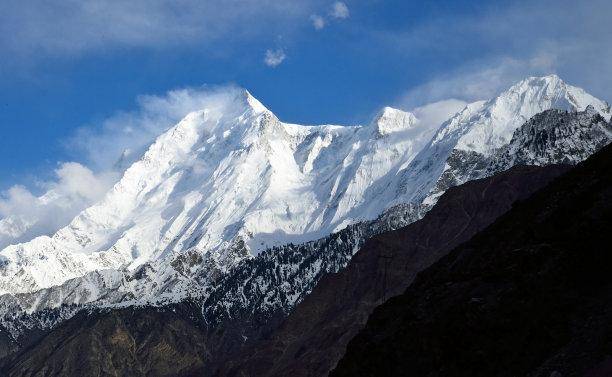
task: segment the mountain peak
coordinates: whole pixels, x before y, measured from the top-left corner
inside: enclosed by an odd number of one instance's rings
[[[243,98],[245,99],[246,103],[254,112],[259,113],[269,111],[266,107],[247,90],[243,88],[242,94],[241,92]]]
[[[382,135],[390,134],[394,132],[411,128],[418,121],[414,114],[390,107],[384,107],[374,119],[373,123],[376,127],[377,132]]]
[[[548,94],[565,91],[572,87],[566,84],[560,77],[554,74],[543,76],[536,76],[528,77],[511,86],[505,93],[524,92],[536,90],[540,91],[544,94]]]
[[[567,84],[556,75],[552,74],[547,76],[537,77],[529,77],[515,84],[498,96],[486,102],[469,123],[471,127],[462,131],[462,135],[455,148],[467,151],[472,151],[486,155],[490,154],[496,149],[509,142],[513,132],[522,124],[536,114],[549,109],[554,109],[570,111],[584,111],[588,105],[592,105],[604,118],[609,119],[609,106],[604,102],[592,96],[580,88]]]

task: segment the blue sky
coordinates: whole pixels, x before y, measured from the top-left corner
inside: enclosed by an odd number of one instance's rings
[[[21,183],[34,192],[46,190],[63,162],[76,161],[97,173],[110,168],[92,156],[91,149],[100,149],[96,155],[116,152],[96,145],[96,138],[112,143],[113,130],[125,115],[138,118],[153,98],[165,98],[169,90],[231,84],[246,87],[284,121],[303,123],[329,123],[350,124],[367,122],[381,106],[391,105],[407,109],[452,97],[465,101],[487,98],[523,76],[554,73],[606,100],[612,99],[611,5],[609,1],[585,1],[578,4],[568,1],[432,1],[428,2],[367,0],[344,1],[188,0],[81,1],[0,0],[0,36],[0,191]]]

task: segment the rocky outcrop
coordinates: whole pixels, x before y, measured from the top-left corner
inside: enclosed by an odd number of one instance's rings
[[[612,124],[590,105],[583,111],[568,111],[553,109],[544,111],[534,116],[514,131],[509,142],[488,155],[469,150],[454,149],[450,154],[446,162],[446,168],[438,180],[432,192],[434,195],[456,185],[476,179],[482,178],[507,169],[516,165],[531,165],[542,166],[552,164],[575,164],[582,161],[611,142],[612,138]]]

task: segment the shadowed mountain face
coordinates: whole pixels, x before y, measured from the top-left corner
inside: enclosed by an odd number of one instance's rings
[[[610,235],[612,231],[612,147],[608,147],[514,208],[489,227],[421,273],[407,291],[376,309],[361,332],[350,343],[346,354],[331,376],[376,376],[380,375],[409,376],[609,376],[612,371],[612,255],[610,247]]]
[[[11,337],[9,332],[4,328],[0,326],[0,359],[4,358],[4,357],[13,352],[18,348],[18,346],[15,341]]]
[[[237,354],[229,354],[218,362],[214,375],[287,376],[324,376],[333,368],[344,352],[347,343],[363,326],[372,310],[387,299],[403,292],[417,273],[484,228],[509,209],[515,201],[524,199],[569,168],[563,166],[550,166],[546,168],[532,167],[517,167],[493,177],[468,183],[451,189],[443,195],[438,203],[423,219],[399,230],[384,233],[369,240],[353,258],[346,269],[323,278],[313,291],[289,316],[279,329],[263,340],[249,343]]]

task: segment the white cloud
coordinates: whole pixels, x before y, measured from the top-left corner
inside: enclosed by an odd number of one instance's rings
[[[334,18],[340,19],[344,19],[348,18],[350,14],[347,6],[344,2],[336,1],[332,6],[332,8],[330,12],[330,16]]]
[[[322,0],[311,0],[284,2],[273,0],[186,0],[178,2],[171,0],[141,0],[125,1],[103,0],[4,0],[0,15],[0,56],[8,58],[16,54],[25,54],[29,57],[44,54],[68,55],[119,47],[161,48],[189,44],[197,44],[199,48],[211,43],[220,42],[224,46],[229,45],[228,41],[245,40],[255,40],[263,35],[272,35],[293,30],[319,6]]]
[[[320,30],[324,28],[326,26],[326,22],[324,18],[321,16],[316,14],[312,14],[314,15],[311,15],[310,19],[312,22],[313,26],[316,30]]]
[[[427,55],[431,60],[452,58],[456,63],[447,64],[431,78],[410,93],[413,97],[412,102],[417,105],[450,96],[468,100],[487,98],[508,85],[527,76],[555,73],[566,81],[584,88],[595,95],[609,100],[612,96],[612,50],[604,48],[612,39],[612,28],[608,27],[612,6],[612,2],[605,0],[595,0],[582,2],[539,0],[528,2],[515,2],[503,7],[484,6],[469,14],[443,13],[436,17],[416,22],[402,31],[392,30],[370,32],[371,41],[364,38],[364,43],[384,44],[385,48],[400,52],[401,58],[407,61]]]
[[[347,6],[345,3],[337,1],[332,6],[327,17],[322,16],[318,14],[313,14],[309,17],[311,21],[315,30],[320,30],[327,26],[328,22],[332,22],[338,19],[344,19],[348,18],[350,14]]]
[[[444,122],[464,108],[468,103],[464,101],[456,99],[448,99],[426,104],[410,110],[417,118],[421,124],[427,127],[436,129]]]
[[[51,234],[69,222],[76,214],[102,198],[118,178],[118,174],[114,172],[105,172],[97,174],[79,163],[73,162],[67,162],[59,165],[55,172],[55,180],[38,184],[44,192],[43,196],[37,196],[24,186],[16,185],[0,194],[0,248],[12,243],[25,241],[41,235]]]
[[[264,63],[268,66],[273,68],[278,66],[279,65],[286,59],[286,55],[284,51],[284,50],[279,48],[279,49],[274,50],[268,49],[265,53],[264,59]]]
[[[67,162],[61,164],[59,168],[55,171],[57,177],[57,181],[49,184],[51,190],[58,196],[71,197],[81,199],[85,202],[91,202],[100,198],[105,194],[109,187],[109,183],[114,180],[116,174],[106,173],[98,175],[94,174],[90,169],[76,162]]]

